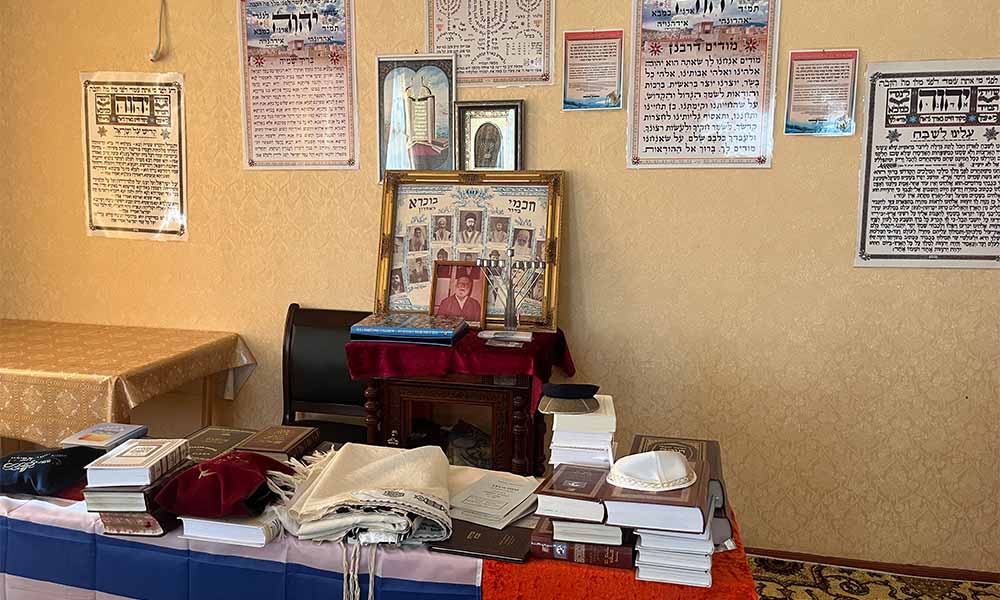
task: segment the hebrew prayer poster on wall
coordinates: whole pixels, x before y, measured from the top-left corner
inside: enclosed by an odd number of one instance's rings
[[[770,168],[772,153],[775,75],[779,17],[779,0],[633,0],[631,84],[629,107],[628,165],[632,168],[734,167]]]
[[[241,44],[245,167],[249,169],[358,169],[359,158],[358,116],[355,69],[353,0],[237,0]]]
[[[88,235],[167,241],[187,241],[186,153],[184,111],[183,76],[177,73],[91,72],[80,74],[83,91],[83,136],[86,184],[86,214]]]
[[[427,52],[453,54],[456,59],[457,81],[459,85],[508,86],[550,84],[553,80],[554,0],[427,0]]]
[[[855,98],[859,50],[855,49],[833,50],[810,50],[792,51],[789,55],[789,70],[784,133],[788,135],[840,136],[852,136],[855,131]]]
[[[624,30],[610,30],[568,31],[564,32],[563,74],[563,111],[586,110],[613,110],[622,108],[622,77]]]
[[[859,209],[859,249],[854,265],[874,267],[960,267],[997,268],[1000,264],[1000,60],[972,60],[877,63],[869,64],[866,81],[868,110],[864,138],[864,158]]]

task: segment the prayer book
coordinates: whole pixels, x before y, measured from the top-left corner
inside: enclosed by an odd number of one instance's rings
[[[282,426],[271,427],[255,434],[243,441],[236,449],[242,451],[254,452],[285,463],[292,458],[299,458],[319,444],[319,430],[314,427]]]
[[[183,538],[202,541],[253,547],[262,547],[278,536],[282,529],[281,522],[275,513],[269,510],[260,515],[253,517],[231,517],[216,519],[185,517],[180,518],[183,524]]]
[[[638,564],[705,571],[710,570],[712,566],[712,554],[698,554],[652,549],[645,547],[640,540],[636,547]]]
[[[623,528],[602,524],[552,520],[553,537],[555,541],[576,542],[609,545],[621,545],[623,540]]]
[[[610,469],[595,467],[563,464],[556,467],[553,472],[541,485],[537,491],[538,499],[538,507],[536,512],[540,515],[566,519],[602,523],[605,517],[605,508],[602,502],[602,491],[606,485],[606,478]]]
[[[626,536],[621,545],[609,545],[589,543],[556,541],[553,536],[553,522],[548,518],[542,517],[532,534],[530,551],[532,556],[600,566],[604,566],[629,569],[633,567],[634,553],[634,539]]]
[[[502,529],[532,512],[536,499],[533,493],[538,486],[538,482],[532,478],[524,477],[506,477],[490,473],[455,495],[451,500],[451,517],[496,529]]]
[[[149,512],[100,512],[100,518],[106,535],[138,536],[145,537],[157,537],[162,536],[176,528],[180,524],[176,516],[162,509],[158,508]]]
[[[604,504],[607,510],[607,523],[620,526],[659,530],[666,530],[693,533],[703,532],[710,518],[711,513],[708,489],[708,469],[705,461],[690,462],[696,473],[696,481],[688,487],[669,491],[643,491],[621,488],[607,483],[604,494]]]
[[[639,529],[635,531],[639,538],[641,546],[650,550],[656,550],[696,554],[713,554],[715,547],[712,536],[712,527],[707,527],[703,533],[697,533],[685,534],[676,532],[660,531],[645,529]]]
[[[711,587],[712,583],[711,570],[692,570],[643,564],[637,561],[636,566],[636,580],[676,584],[707,588]]]
[[[394,314],[374,314],[370,315],[351,327],[352,336],[366,336],[374,338],[443,338],[454,339],[464,332],[468,328],[468,324],[462,317],[422,314],[412,314],[396,313]]]
[[[189,442],[191,459],[199,463],[213,459],[234,449],[241,443],[256,433],[255,430],[231,428],[227,427],[209,426],[190,434],[187,438]]]
[[[602,450],[607,448],[611,445],[614,436],[614,432],[586,432],[564,431],[554,431],[552,435],[551,444],[551,448],[568,448]]]
[[[616,431],[616,417],[612,396],[598,394],[593,397],[598,400],[599,407],[595,412],[583,414],[555,414],[553,418],[553,432],[567,431],[579,433],[612,433]]]
[[[174,477],[195,464],[189,460],[185,460],[151,484],[134,486],[96,487],[86,487],[82,491],[88,512],[148,512],[153,510],[156,506],[154,499],[159,490]]]
[[[184,439],[143,439],[127,441],[86,466],[88,487],[139,486],[150,485],[188,457],[188,441]]]
[[[145,436],[148,432],[148,427],[144,425],[138,425],[115,423],[100,423],[87,428],[72,435],[63,440],[59,445],[63,448],[78,446],[83,446],[101,449],[108,449],[113,448],[128,440]]]
[[[511,526],[500,530],[459,520],[453,520],[453,534],[448,540],[430,543],[430,547],[432,551],[520,563],[525,561],[531,545],[532,531],[524,528]]]
[[[718,441],[684,438],[664,437],[638,434],[634,437],[632,447],[629,454],[659,450],[672,450],[680,452],[690,461],[706,461],[709,467],[709,494],[711,498],[712,516],[711,521],[712,537],[718,551],[735,549],[735,543],[732,539],[733,533],[726,496],[721,457],[721,447]]]

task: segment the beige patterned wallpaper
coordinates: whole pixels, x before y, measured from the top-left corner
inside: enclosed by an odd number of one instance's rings
[[[559,86],[529,89],[462,89],[460,98],[526,98],[527,167],[566,169],[569,182],[561,311],[583,381],[599,382],[619,406],[621,444],[638,432],[718,437],[723,443],[728,483],[748,545],[881,561],[1000,571],[997,551],[1000,431],[1000,283],[995,272],[964,270],[861,270],[853,268],[860,139],[778,138],[771,170],[626,171],[624,113],[562,114]],[[34,3],[0,0],[0,22],[5,23],[0,108],[3,207],[0,216],[0,316],[238,331],[244,335],[261,363],[235,409],[239,424],[261,426],[280,419],[280,338],[287,303],[361,309],[372,306],[380,191],[375,179],[374,56],[422,49],[422,0],[360,1],[358,24],[363,169],[358,172],[247,172],[241,169],[240,101],[235,2],[228,0],[167,0],[167,52],[161,63],[150,65],[157,0],[60,0],[39,11]],[[84,228],[79,71],[100,70],[178,70],[186,75],[189,136],[190,243],[174,244],[87,238]],[[936,1],[786,0],[781,21],[781,71],[789,49],[860,46],[864,61],[995,56],[1000,3],[990,0]],[[557,30],[629,26],[627,0],[559,0]],[[778,78],[778,106],[784,102],[784,72]]]

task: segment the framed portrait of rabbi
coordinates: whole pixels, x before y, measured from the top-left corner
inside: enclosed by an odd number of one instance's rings
[[[475,262],[455,261],[435,261],[431,288],[431,314],[437,316],[455,316],[464,318],[471,327],[480,327],[485,323],[486,307],[486,280],[481,268]]]

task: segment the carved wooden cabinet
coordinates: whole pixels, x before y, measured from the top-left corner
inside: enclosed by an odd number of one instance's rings
[[[441,446],[453,464],[464,464],[522,474],[543,475],[545,468],[544,440],[546,427],[543,417],[533,418],[531,411],[531,376],[487,376],[455,374],[439,377],[370,379],[366,392],[369,433],[377,432],[381,444],[405,448],[436,444]]]

